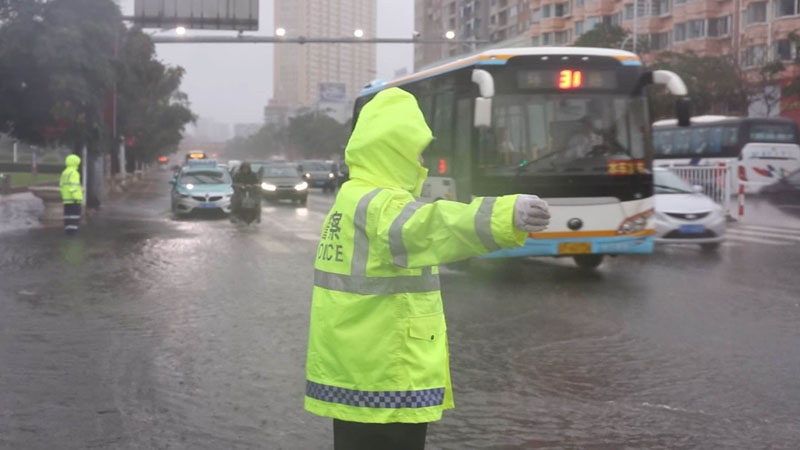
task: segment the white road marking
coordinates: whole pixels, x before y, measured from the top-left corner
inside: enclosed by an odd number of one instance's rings
[[[752,225],[746,225],[739,227],[729,229],[732,230],[744,229],[748,230],[761,231],[781,233],[796,234],[800,235],[800,229],[789,228],[775,227],[762,226]]]
[[[744,236],[732,235],[729,232],[726,236],[726,239],[731,240],[748,242],[757,243],[776,246],[782,246],[786,245],[786,242],[780,241],[770,240]]]
[[[736,235],[753,236],[758,237],[769,238],[782,239],[790,241],[800,241],[800,236],[796,236],[777,233],[772,232],[754,231],[749,230],[729,229],[727,231],[728,235],[732,234]]]

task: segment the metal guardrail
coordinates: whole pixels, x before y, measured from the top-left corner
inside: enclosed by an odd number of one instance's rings
[[[691,185],[702,187],[703,193],[708,196],[715,202],[723,207],[727,214],[730,214],[734,193],[732,183],[732,178],[735,167],[727,164],[721,164],[716,166],[695,166],[667,165],[666,167]]]

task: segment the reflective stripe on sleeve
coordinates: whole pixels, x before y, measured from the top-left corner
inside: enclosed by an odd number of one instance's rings
[[[444,397],[444,387],[439,388],[405,391],[362,391],[321,384],[307,380],[306,395],[311,398],[321,401],[359,407],[382,408],[421,408],[442,405]]]
[[[475,217],[475,229],[478,237],[486,249],[490,251],[500,250],[502,248],[495,240],[491,228],[491,222],[493,209],[496,199],[495,197],[487,197],[483,199]]]
[[[403,267],[408,267],[408,259],[407,250],[403,241],[402,234],[402,229],[406,222],[413,216],[414,212],[425,204],[421,202],[409,202],[403,209],[390,226],[389,235],[389,242],[394,264]]]
[[[340,274],[315,270],[314,285],[318,287],[330,290],[363,295],[388,295],[406,293],[419,293],[436,291],[440,290],[440,283],[438,275],[406,276],[372,277]]]
[[[351,274],[361,276],[365,276],[368,256],[369,244],[368,236],[366,232],[366,223],[369,204],[375,196],[377,196],[381,189],[375,189],[361,198],[357,206],[354,218],[354,231],[355,229],[353,255],[351,263]]]
[[[79,215],[65,215],[64,218],[67,219],[79,219],[82,217]]]

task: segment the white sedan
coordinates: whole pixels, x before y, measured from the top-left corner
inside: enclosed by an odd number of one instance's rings
[[[692,186],[671,171],[663,168],[654,168],[655,209],[655,240],[659,243],[673,243],[698,244],[705,250],[716,250],[723,241],[726,227],[726,214],[722,207],[714,202],[711,198],[701,193],[702,189],[698,186]]]

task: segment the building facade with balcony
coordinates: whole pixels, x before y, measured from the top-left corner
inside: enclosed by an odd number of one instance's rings
[[[442,34],[449,30],[456,31],[456,39],[479,39],[489,41],[484,47],[547,46],[570,46],[582,35],[602,24],[618,25],[636,36],[625,41],[625,48],[641,54],[646,58],[663,51],[684,52],[691,51],[701,55],[734,55],[744,69],[754,69],[772,61],[782,61],[788,69],[782,74],[787,81],[800,73],[800,0],[416,0],[416,30],[428,36]],[[481,48],[453,43],[439,46],[418,45],[415,50],[415,66],[417,70],[444,60],[471,53]],[[800,100],[794,113],[787,114],[800,122]]]

